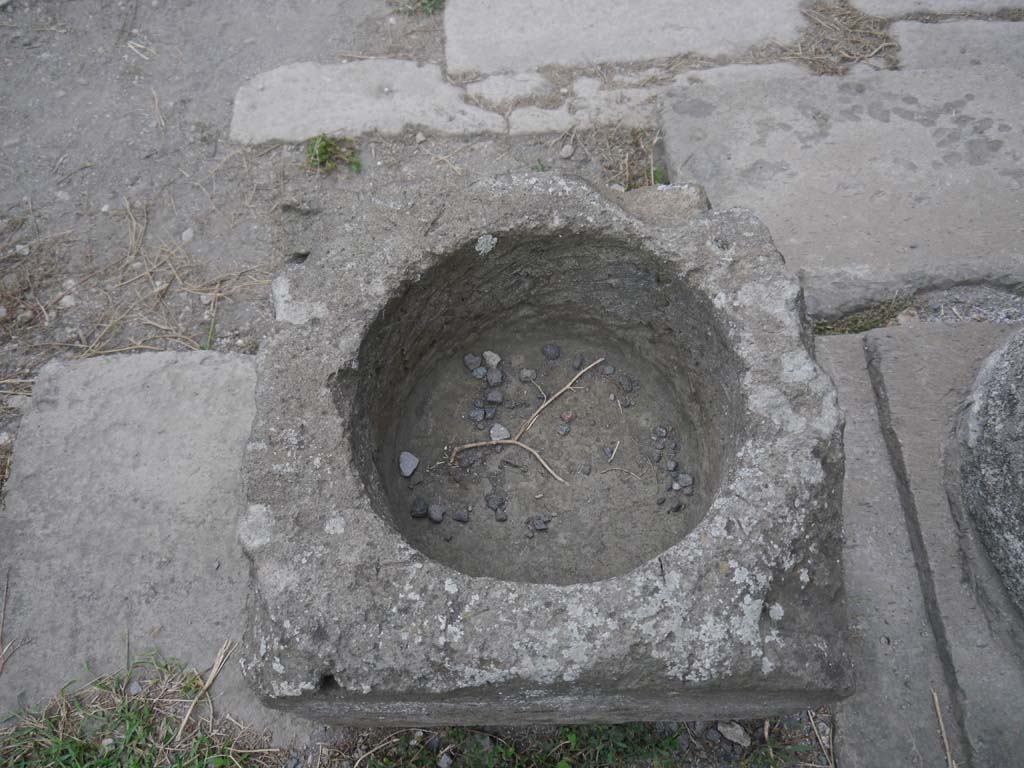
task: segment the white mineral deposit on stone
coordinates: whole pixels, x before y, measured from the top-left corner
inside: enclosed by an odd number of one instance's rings
[[[497,238],[490,234],[486,234],[480,236],[477,240],[475,247],[476,252],[481,256],[486,255],[491,252],[497,243]]]

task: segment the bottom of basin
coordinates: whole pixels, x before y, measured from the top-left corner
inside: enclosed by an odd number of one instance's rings
[[[659,361],[674,358],[638,329],[626,339],[596,327],[550,328],[516,324],[482,336],[463,349],[436,360],[418,379],[399,416],[394,441],[381,454],[395,525],[410,544],[428,556],[470,575],[528,582],[562,584],[594,581],[625,573],[659,555],[692,530],[704,515],[709,497],[701,441],[690,416],[686,382],[670,377]],[[530,453],[516,446],[476,448],[460,453],[454,465],[447,460],[456,446],[490,439],[491,426],[501,424],[514,434],[538,407],[573,378],[580,353],[586,366],[603,356],[607,361],[585,373],[574,386],[547,408],[521,440],[535,450],[566,483],[557,482]],[[482,354],[486,349],[501,356],[502,385],[493,387],[474,377],[463,362],[464,353]],[[472,410],[489,407],[487,392],[497,389],[503,397],[492,418],[474,422]],[[445,509],[441,523],[411,514],[418,499]],[[398,454],[411,451],[421,462],[411,478],[398,473]],[[541,351],[547,343],[560,347],[560,357],[549,361]],[[536,382],[520,380],[523,368],[535,370]]]

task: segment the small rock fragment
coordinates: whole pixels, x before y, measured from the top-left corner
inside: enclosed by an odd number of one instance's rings
[[[656,426],[652,433],[655,438],[666,438],[668,434],[668,430],[662,426]]]
[[[495,406],[486,406],[483,408],[484,414],[484,420],[493,420],[496,416],[497,410]]]
[[[574,145],[570,142],[562,146],[559,154],[562,159],[569,159],[573,156],[575,149]]]
[[[610,462],[614,454],[614,448],[605,446],[602,450],[605,456]]]
[[[677,476],[676,480],[682,488],[690,487],[694,484],[694,480],[692,476],[688,474],[682,473]]]
[[[488,404],[495,405],[499,405],[504,401],[504,396],[501,390],[497,389],[489,389],[486,394],[485,399]]]
[[[483,408],[473,408],[467,413],[467,417],[472,421],[477,423],[482,422],[485,418],[485,412]]]
[[[193,228],[189,227],[181,233],[181,241],[184,243],[190,243],[194,238],[195,233]]]
[[[750,746],[751,740],[749,736],[740,725],[733,721],[725,722],[717,722],[717,730],[730,741],[744,748]]]
[[[506,504],[506,498],[499,494],[488,494],[485,498],[485,502],[488,508],[494,511],[504,508]]]
[[[662,496],[656,499],[656,503],[659,507],[660,506],[664,504],[666,500],[666,497]]]
[[[501,385],[504,380],[504,374],[500,369],[494,368],[490,368],[487,372],[485,378],[488,385],[494,387]]]
[[[584,355],[581,353],[577,353],[574,357],[572,364],[574,369],[578,371],[582,369],[585,361]]]
[[[502,359],[500,355],[492,351],[483,351],[483,363],[489,368],[493,369],[498,367]]]
[[[590,476],[593,467],[589,464],[583,464],[580,468],[581,473],[586,476]]]
[[[443,505],[439,503],[434,503],[429,505],[428,512],[429,519],[434,523],[441,523],[445,515],[445,509]]]
[[[561,436],[565,436],[569,434],[572,428],[567,424],[560,424],[557,428],[557,433]]]
[[[507,440],[511,438],[511,433],[505,426],[499,423],[495,423],[491,428],[489,433],[491,440]]]
[[[424,518],[427,516],[429,507],[426,501],[421,497],[417,497],[412,504],[411,515],[414,518]]]
[[[453,760],[448,753],[443,753],[438,759],[436,764],[437,768],[450,768],[453,764]]]
[[[487,367],[479,366],[473,369],[472,374],[474,378],[482,380],[485,379],[488,371]]]
[[[601,366],[600,370],[603,375],[613,375],[617,369],[613,365],[605,364]]]
[[[427,139],[423,132],[417,132],[415,136],[415,141],[418,145],[424,143]]]
[[[464,524],[469,522],[469,511],[465,509],[460,508],[454,512],[452,517],[456,521]]]
[[[568,410],[561,413],[559,417],[561,421],[567,424],[571,423],[576,417],[575,411]]]
[[[721,733],[715,728],[708,728],[703,734],[705,739],[711,742],[716,744],[720,742],[722,738]]]
[[[527,368],[524,368],[519,371],[519,378],[521,382],[526,383],[536,380],[537,375],[535,370]]]
[[[507,511],[503,508],[502,508],[495,511],[495,520],[499,522],[504,522],[508,520],[508,516]]]
[[[531,525],[534,531],[544,531],[548,529],[548,522],[538,515],[537,517],[533,518]]]
[[[560,347],[557,344],[549,343],[542,346],[542,353],[545,358],[550,361],[554,361],[560,357],[561,351]]]
[[[468,353],[463,358],[463,362],[466,368],[471,371],[481,366],[483,361],[481,357],[473,353]]]
[[[669,472],[673,472],[677,471],[679,466],[677,462],[673,460],[669,460],[666,464],[666,468]]]
[[[399,457],[399,466],[400,472],[403,477],[411,477],[416,470],[419,464],[419,459],[413,454],[407,451],[402,451]]]

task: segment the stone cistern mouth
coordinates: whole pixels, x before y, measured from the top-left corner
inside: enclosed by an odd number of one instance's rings
[[[351,435],[357,466],[376,511],[420,553],[465,574],[521,582],[562,585],[591,582],[622,575],[654,559],[692,532],[706,516],[743,435],[742,368],[707,296],[689,284],[676,265],[629,242],[606,236],[523,236],[506,243],[500,259],[481,259],[481,238],[452,251],[396,295],[377,316],[361,344]],[[541,405],[578,376],[573,386],[546,407],[519,440],[530,448],[506,444],[458,448],[517,435]]]

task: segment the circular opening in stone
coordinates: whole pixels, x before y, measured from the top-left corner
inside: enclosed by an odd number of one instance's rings
[[[523,582],[565,584],[595,581],[622,574],[656,557],[688,534],[703,519],[727,471],[742,429],[741,366],[705,295],[688,283],[673,265],[627,243],[607,239],[529,238],[510,244],[506,235],[501,248],[481,257],[471,243],[446,257],[389,303],[373,323],[361,347],[352,434],[354,454],[374,506],[419,552],[467,574]],[[606,361],[584,372],[572,389],[551,402],[520,440],[536,452],[509,445],[465,449],[450,462],[455,447],[502,437],[502,426],[512,434],[578,373],[602,357]],[[404,451],[419,459],[414,473],[405,477],[412,465]]]

